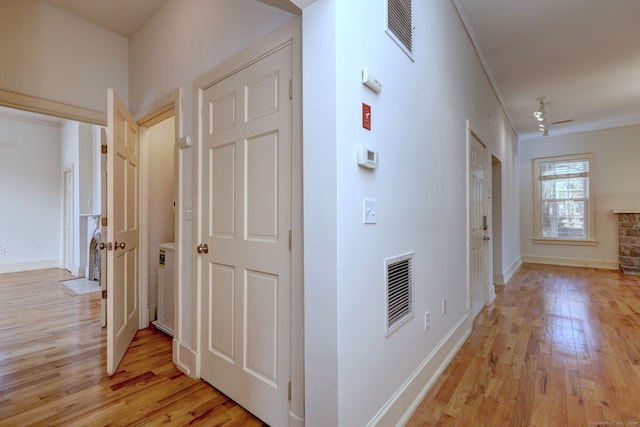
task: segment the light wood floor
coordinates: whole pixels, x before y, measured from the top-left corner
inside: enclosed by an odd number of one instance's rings
[[[492,305],[478,317],[471,336],[426,397],[410,421],[409,426],[451,425],[468,426],[640,426],[640,278],[603,270],[524,265]],[[206,383],[188,378],[171,364],[171,340],[160,332],[148,329],[139,332],[114,377],[105,375],[105,336],[99,325],[99,294],[75,295],[58,282],[71,277],[61,270],[45,270],[37,272],[0,275],[0,426],[61,425],[70,426],[133,425],[193,425],[223,426],[263,424]]]
[[[100,293],[76,295],[58,282],[72,278],[66,271],[56,269],[25,273],[0,274],[0,426],[102,426],[159,425],[264,426],[261,422],[208,384],[189,378],[176,369],[171,362],[171,341],[169,337],[152,329],[142,330],[136,335],[117,372],[111,377],[106,375],[105,333],[100,326]]]
[[[409,426],[455,425],[467,426],[640,426],[640,277],[623,275],[614,271],[531,265],[523,265],[492,306],[476,319],[473,333],[425,398],[410,421]]]

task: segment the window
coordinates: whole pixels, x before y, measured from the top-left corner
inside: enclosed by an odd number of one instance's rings
[[[578,155],[534,159],[535,215],[534,213],[535,226],[534,241],[569,243],[595,243],[593,197],[590,182],[594,160],[593,154],[582,154]]]

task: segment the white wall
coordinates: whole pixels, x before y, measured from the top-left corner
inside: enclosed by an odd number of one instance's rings
[[[179,87],[184,87],[184,121],[185,135],[196,137],[193,120],[193,83],[196,78],[291,20],[295,16],[253,0],[168,0],[130,40],[130,110],[135,113]],[[184,252],[182,279],[186,285],[181,296],[183,313],[189,316],[183,320],[183,330],[180,336],[181,343],[195,351],[196,333],[195,281],[191,280],[192,250]],[[192,151],[186,149],[183,153],[183,186],[180,190],[184,196],[185,210],[192,209]],[[192,221],[185,219],[184,228],[187,232],[182,236],[183,247],[192,249]]]
[[[2,63],[0,70],[0,89],[7,90],[102,112],[106,112],[107,103],[106,92],[109,87],[114,88],[126,104],[128,97],[128,47],[126,38],[62,11],[41,1],[31,0],[0,0],[0,56]]]
[[[60,130],[57,125],[30,122],[0,117],[0,217],[0,247],[4,249],[4,254],[0,253],[0,273],[43,268],[59,267],[62,254],[61,250],[62,174],[59,161],[60,157]]]
[[[338,375],[338,329],[337,284],[338,280],[337,257],[338,244],[337,225],[337,122],[337,44],[335,1],[319,1],[303,10],[303,135],[304,215],[304,254],[305,420],[307,426],[339,426]]]
[[[305,247],[306,425],[365,425],[370,422],[393,425],[406,413],[469,330],[466,265],[467,237],[466,119],[488,148],[488,161],[493,153],[503,163],[503,225],[512,231],[503,235],[503,256],[508,266],[519,259],[518,220],[518,199],[517,176],[517,140],[490,86],[450,0],[415,2],[415,63],[410,60],[384,32],[385,1],[355,0],[348,2],[321,0],[303,10],[304,65]],[[411,251],[415,252],[415,318],[385,339],[384,259]],[[355,165],[356,145],[364,143],[380,151],[380,167],[372,173]],[[361,69],[367,65],[383,83],[383,92],[377,96],[360,84]],[[362,225],[364,198],[377,199],[377,225]],[[361,129],[361,102],[372,105],[372,131]],[[423,329],[423,314],[430,310],[430,331]],[[441,314],[441,299],[448,299],[447,315]]]
[[[640,155],[640,125],[569,135],[553,136],[553,132],[548,136],[520,142],[520,182],[522,202],[521,216],[522,256],[524,261],[618,269],[618,259],[617,216],[611,213],[613,209],[640,209],[640,168],[636,165]],[[592,194],[595,198],[595,231],[598,242],[597,246],[582,246],[537,244],[533,243],[533,191],[532,158],[574,154],[595,153],[595,162],[591,184]]]
[[[148,304],[150,308],[154,308],[158,301],[157,295],[159,255],[159,245],[165,243],[174,241],[174,213],[173,209],[174,193],[174,127],[175,119],[172,117],[149,128],[148,147],[142,149],[148,150],[146,170],[148,171],[149,194],[148,203],[149,220],[148,227],[149,232],[148,277]]]

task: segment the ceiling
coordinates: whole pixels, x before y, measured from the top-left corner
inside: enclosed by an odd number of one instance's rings
[[[545,96],[545,107],[550,135],[555,135],[630,125],[640,123],[640,0],[452,0],[463,20],[507,113],[521,140],[540,136],[533,113],[538,106],[537,98]],[[144,23],[166,0],[41,0],[128,37],[136,32]],[[259,0],[296,14],[301,12],[299,6],[313,2],[308,0]],[[568,120],[573,121],[553,125]]]
[[[484,62],[520,139],[540,136],[533,113],[538,106],[537,98],[544,96],[547,121],[551,123],[573,119],[570,123],[550,125],[549,135],[555,135],[630,125],[640,123],[640,0],[453,0]]]
[[[137,30],[141,28],[146,21],[166,0],[41,0],[45,3],[49,4],[127,37],[133,35]]]
[[[129,37],[139,30],[147,20],[166,0],[42,0],[43,2],[51,5],[127,37]],[[288,0],[257,0],[295,14],[300,14],[300,8]],[[297,4],[305,4],[304,1],[296,0]],[[307,0],[306,3],[311,3]]]

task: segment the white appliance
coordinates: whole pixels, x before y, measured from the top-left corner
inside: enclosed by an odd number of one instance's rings
[[[175,247],[175,243],[164,243],[159,246],[158,283],[158,301],[157,320],[153,322],[156,328],[173,337],[174,335],[174,297]]]

